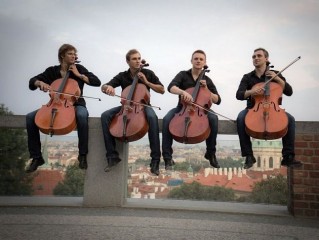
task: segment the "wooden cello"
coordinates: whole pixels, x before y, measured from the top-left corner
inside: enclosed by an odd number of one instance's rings
[[[135,141],[143,137],[148,131],[149,127],[145,114],[144,109],[145,105],[148,105],[150,100],[150,94],[148,90],[144,84],[138,83],[138,76],[137,74],[141,71],[143,67],[150,66],[143,59],[139,68],[134,75],[132,84],[124,89],[121,94],[121,101],[122,107],[119,113],[118,112],[112,120],[109,128],[110,132],[114,137],[123,142],[130,142]]]
[[[53,82],[50,86],[50,100],[47,104],[42,106],[38,111],[35,118],[35,122],[38,127],[42,133],[51,135],[64,135],[69,133],[76,128],[76,122],[75,109],[73,105],[81,93],[81,91],[76,80],[69,78],[70,70],[68,70],[64,78],[58,79]]]
[[[261,95],[257,95],[253,96],[254,102],[253,108],[249,109],[245,119],[246,130],[247,134],[254,138],[259,139],[269,140],[281,138],[287,133],[288,127],[288,118],[286,113],[284,109],[280,108],[279,105],[281,104],[283,91],[282,87],[277,83],[271,81],[265,77],[265,83],[262,82],[254,85],[252,89],[254,90],[259,89],[264,89],[264,93]],[[270,69],[269,62],[267,62],[265,73]]]
[[[185,91],[192,95],[194,102],[192,103],[187,103],[182,100],[182,104],[183,106],[180,112],[175,114],[171,121],[169,125],[169,130],[172,135],[173,139],[180,143],[193,144],[199,143],[207,139],[211,131],[208,120],[207,113],[204,109],[208,109],[212,106],[211,93],[207,88],[200,87],[200,82],[204,77],[206,72],[209,72],[208,66],[204,66],[204,68],[201,72],[197,80],[195,87],[189,88]]]

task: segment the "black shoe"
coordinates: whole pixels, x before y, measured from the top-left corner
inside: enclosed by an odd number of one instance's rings
[[[215,168],[220,168],[220,166],[216,158],[215,154],[210,154],[206,152],[204,157],[208,160],[209,160],[211,166]]]
[[[172,170],[172,169],[175,164],[175,162],[171,159],[166,159],[165,161],[164,159],[165,165],[165,170]]]
[[[36,171],[38,167],[44,164],[45,162],[43,158],[41,157],[39,158],[34,158],[31,163],[27,168],[25,172],[28,173],[30,173]]]
[[[292,167],[301,167],[303,165],[302,162],[301,162],[297,160],[296,161],[293,155],[288,155],[290,156],[283,157],[282,162],[281,160],[281,165],[283,166],[290,167],[294,168]]]
[[[82,169],[87,169],[88,166],[87,163],[86,155],[79,155],[78,158],[79,164],[79,168]]]
[[[246,159],[244,165],[244,169],[248,169],[252,167],[255,162],[256,164],[256,160],[254,156],[253,155],[250,155],[246,156]]]
[[[159,161],[152,161],[150,164],[150,172],[155,175],[158,176],[159,176]]]
[[[107,172],[111,171],[111,167],[112,168],[118,164],[120,161],[121,163],[121,159],[118,157],[114,157],[116,158],[107,158],[108,165],[105,167],[104,171]]]

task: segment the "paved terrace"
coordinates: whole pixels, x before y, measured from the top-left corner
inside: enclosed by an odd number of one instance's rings
[[[55,239],[63,240],[82,239],[92,240],[99,239],[110,239],[114,240],[121,239],[139,240],[146,239],[177,239],[186,240],[190,239],[205,240],[212,239],[217,240],[228,239],[237,240],[241,239],[248,240],[275,240],[279,239],[288,240],[319,240],[319,221],[312,219],[308,219],[294,218],[287,215],[278,216],[231,213],[223,213],[211,211],[200,211],[156,209],[130,208],[118,208],[114,207],[102,208],[67,207],[28,207],[0,207],[0,239],[17,240],[40,240],[44,239],[48,240]],[[57,205],[62,205],[63,201]]]

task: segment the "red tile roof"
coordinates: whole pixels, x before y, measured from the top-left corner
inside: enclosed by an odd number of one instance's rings
[[[38,171],[37,169],[37,174],[33,180],[33,190],[34,190],[33,194],[36,195],[53,195],[53,191],[57,184],[64,179],[64,174],[62,171],[58,170],[49,170],[39,169]]]

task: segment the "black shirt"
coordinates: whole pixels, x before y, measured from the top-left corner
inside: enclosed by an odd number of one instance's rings
[[[251,72],[244,75],[241,81],[237,91],[236,94],[236,98],[239,100],[247,100],[247,108],[252,108],[254,104],[251,96],[247,97],[247,99],[244,98],[244,93],[245,95],[246,90],[251,90],[255,84],[262,82],[265,82],[265,75],[262,75],[260,78],[256,75],[255,70]],[[285,80],[285,86],[282,93],[288,96],[291,96],[293,92],[292,87],[287,83],[285,78],[280,74],[278,75],[284,82]],[[278,70],[273,72],[278,73]],[[271,81],[275,82],[274,80]]]
[[[60,72],[61,70],[61,65],[55,65],[57,66],[52,66],[47,68],[44,72],[34,77],[29,80],[29,89],[32,90],[38,89],[37,88],[34,84],[36,80],[38,80],[42,81],[47,84],[51,85],[55,80],[62,78],[62,76]],[[89,84],[87,85],[94,86],[100,86],[101,82],[93,73],[88,71],[85,67],[79,64],[75,64],[80,74],[82,74],[89,78]],[[76,80],[78,84],[81,91],[81,97],[83,94],[83,90],[85,82],[81,80],[81,79],[74,75],[74,73],[70,71],[69,79],[70,78]],[[79,98],[77,102],[73,105],[79,105],[86,106],[86,104],[84,98]]]
[[[107,83],[104,85],[109,85],[113,87],[114,88],[121,86],[122,90],[131,85],[132,85],[133,81],[133,78],[131,74],[130,73],[130,69],[126,70],[128,71],[121,72],[112,79]],[[146,77],[148,81],[154,84],[158,84],[163,86],[159,79],[155,74],[154,72],[148,69],[141,69],[141,71]],[[139,79],[138,82],[143,84],[148,88],[146,89],[150,90],[150,87],[146,85]]]
[[[171,87],[176,86],[182,90],[185,90],[189,88],[195,87],[197,80],[195,82],[192,75],[191,68],[190,70],[184,71],[180,71],[171,82],[167,88],[168,91],[170,91]],[[218,100],[215,104],[219,105],[221,103],[221,99],[220,95],[219,95],[216,87],[212,81],[208,76],[204,75],[204,80],[206,80],[207,88],[213,93],[218,95]],[[181,98],[179,95],[179,99],[178,104],[180,104]]]
[[[131,85],[132,85],[134,79],[133,78],[130,72],[130,69],[126,70],[128,71],[121,72],[112,79],[107,83],[104,85],[109,85],[115,88],[121,85],[122,91],[127,87]],[[154,84],[158,84],[163,86],[159,79],[155,74],[154,72],[148,69],[141,69],[141,71],[146,77],[148,81]],[[149,92],[150,91],[150,87],[145,84],[139,79],[138,78],[138,83],[144,84],[147,88]]]

